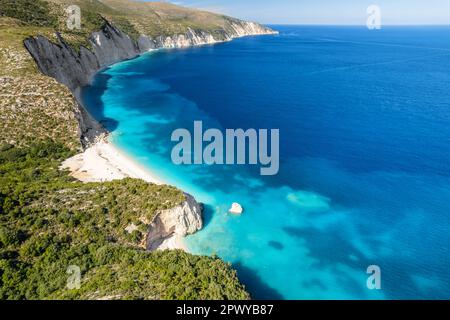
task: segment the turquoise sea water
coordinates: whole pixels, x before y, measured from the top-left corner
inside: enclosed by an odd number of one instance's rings
[[[243,38],[228,43],[181,50],[163,50],[146,54],[136,59],[117,64],[98,74],[92,86],[85,88],[83,95],[90,112],[113,132],[112,139],[116,145],[168,182],[192,194],[206,205],[204,230],[186,240],[189,249],[196,254],[216,254],[233,264],[253,297],[283,299],[384,299],[450,298],[450,39],[450,27],[388,27],[376,32],[357,27],[275,26],[281,35]],[[176,166],[171,163],[171,132],[178,128],[193,129],[193,120],[203,120],[204,126],[214,128],[280,128],[280,174],[272,177],[259,176],[259,167],[239,166]],[[368,290],[366,268],[371,265],[381,266],[382,290]],[[241,217],[226,213],[232,202],[240,202],[246,210]]]

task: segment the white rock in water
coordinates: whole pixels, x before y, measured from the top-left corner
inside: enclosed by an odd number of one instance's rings
[[[243,209],[241,205],[238,203],[233,203],[229,211],[230,213],[235,214],[239,214],[239,215],[243,213]]]

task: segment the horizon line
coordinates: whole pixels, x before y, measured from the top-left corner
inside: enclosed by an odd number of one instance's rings
[[[331,24],[333,23],[328,24],[324,23],[262,23],[261,24],[265,25],[269,25],[290,26],[355,26],[366,27],[366,24]],[[421,26],[445,26],[450,27],[450,23],[448,24],[428,24],[422,23],[424,24],[383,24],[382,23],[381,28],[385,27],[406,26],[416,27]]]

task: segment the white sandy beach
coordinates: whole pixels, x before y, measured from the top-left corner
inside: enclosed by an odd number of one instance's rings
[[[165,240],[158,248],[158,250],[172,250],[179,249],[188,252],[188,250],[184,242],[184,238],[178,235],[175,235]]]
[[[127,177],[141,179],[151,183],[159,184],[163,184],[154,174],[142,167],[121,151],[105,138],[103,138],[80,154],[68,159],[63,163],[62,168],[70,171],[72,176],[83,182],[101,182],[110,181],[127,178]]]
[[[164,184],[161,180],[156,177],[152,172],[142,167],[116,147],[104,136],[82,153],[75,156],[64,161],[61,167],[63,169],[68,169],[71,173],[70,175],[79,180],[86,183],[91,182],[103,182],[123,179],[127,177],[141,179],[149,183]],[[162,243],[157,250],[172,250],[179,249],[188,251],[181,236],[173,236]]]

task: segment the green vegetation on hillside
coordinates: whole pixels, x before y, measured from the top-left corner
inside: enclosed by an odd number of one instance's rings
[[[0,15],[17,19],[29,25],[51,27],[60,32],[67,42],[77,49],[80,45],[90,47],[88,40],[91,33],[99,30],[103,24],[102,16],[136,40],[141,35],[146,35],[151,37],[166,36],[186,33],[188,28],[207,31],[215,35],[218,40],[224,37],[224,31],[230,31],[230,23],[238,20],[218,14],[186,8],[163,2],[144,2],[125,0],[27,0],[0,0]],[[64,10],[71,5],[78,5],[81,10],[81,29],[68,30],[67,25],[67,14]]]
[[[140,180],[130,179],[98,184],[94,183],[84,184],[76,181],[58,169],[61,161],[73,153],[64,146],[50,142],[45,142],[25,148],[18,148],[5,144],[0,147],[0,299],[247,299],[248,295],[240,284],[235,273],[230,266],[215,258],[193,256],[180,251],[148,252],[144,250],[147,225],[157,211],[175,206],[183,201],[184,195],[173,187],[152,185]],[[81,288],[70,290],[66,287],[68,277],[67,268],[76,264],[81,270]],[[134,225],[138,228],[130,233],[126,230],[128,225]]]
[[[4,16],[14,18],[35,26],[56,27],[56,18],[50,14],[49,4],[45,1],[39,0],[0,0],[0,16]]]
[[[45,76],[40,73],[32,57],[23,46],[23,41],[27,36],[40,34],[51,38],[54,33],[51,28],[25,25],[17,19],[0,17],[0,139],[0,143],[8,143],[20,146],[28,145],[34,142],[49,139],[63,144],[72,150],[80,150],[78,115],[78,106],[70,90],[53,79]]]

